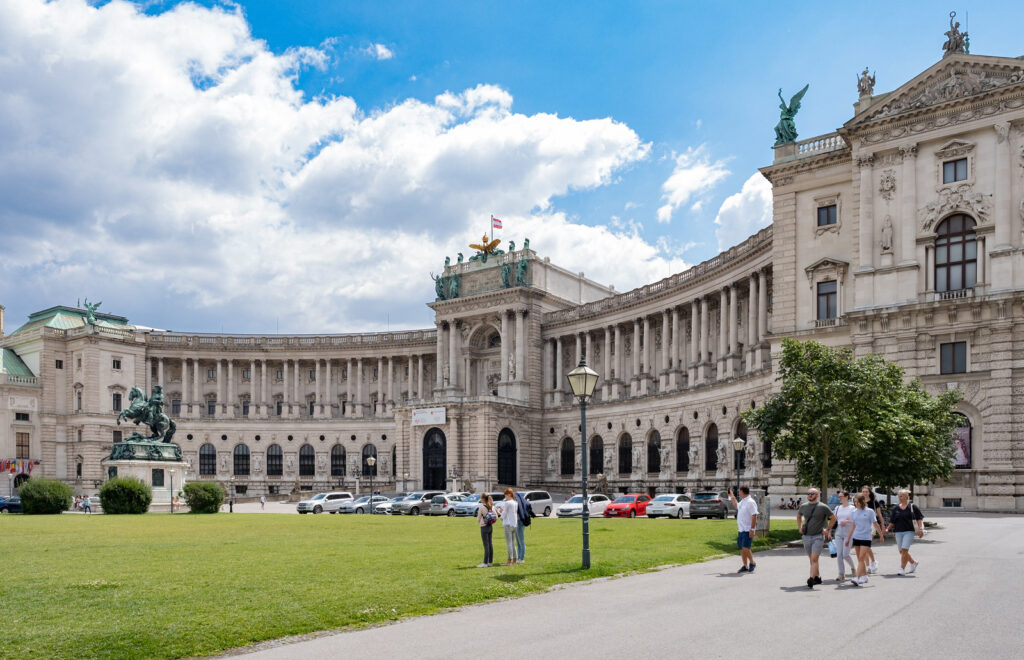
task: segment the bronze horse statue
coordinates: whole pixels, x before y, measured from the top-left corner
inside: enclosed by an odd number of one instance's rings
[[[162,388],[158,386],[154,387],[152,399],[147,399],[143,391],[137,386],[131,388],[128,397],[130,405],[117,416],[116,422],[119,426],[122,418],[133,421],[136,425],[145,424],[153,434],[144,439],[151,440],[160,440],[170,444],[176,429],[176,424],[162,410],[163,401]]]

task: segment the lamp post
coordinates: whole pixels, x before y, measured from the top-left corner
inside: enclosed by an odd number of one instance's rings
[[[9,472],[8,474],[9,486],[9,494],[12,498],[13,496],[13,482],[14,476],[13,472]]]
[[[740,461],[741,453],[745,447],[746,441],[742,438],[737,437],[733,439],[732,443],[735,455],[736,483],[736,495],[738,498],[738,494],[740,482]]]
[[[403,492],[408,490],[408,481],[410,476],[408,472],[404,472],[403,482],[403,486],[402,488]]]
[[[366,462],[369,468],[370,489],[369,496],[368,505],[370,509],[370,513],[373,514],[373,498],[374,494],[373,487],[373,479],[374,467],[376,463],[376,458],[372,455],[366,458]]]
[[[590,569],[589,526],[589,509],[587,489],[588,455],[586,440],[586,404],[593,394],[599,375],[587,366],[584,355],[577,367],[569,372],[566,376],[574,396],[579,402],[581,415],[581,461],[582,473],[581,477],[582,505],[581,517],[582,523],[582,569]]]
[[[235,489],[234,484],[235,480],[235,476],[233,474],[230,478],[229,506],[229,513],[233,513],[233,509]]]
[[[170,503],[170,513],[173,514],[174,512],[174,479],[175,469],[171,468],[173,469],[169,469],[170,481],[170,494],[171,498]]]

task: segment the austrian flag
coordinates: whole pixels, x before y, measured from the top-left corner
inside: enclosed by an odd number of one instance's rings
[[[495,217],[491,215],[492,229],[502,229],[502,220]]]

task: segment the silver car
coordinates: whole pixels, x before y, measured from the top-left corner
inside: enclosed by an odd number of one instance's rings
[[[453,509],[455,512],[454,516],[460,516],[464,517],[469,516],[475,516],[480,505],[480,494],[473,494],[454,504]]]
[[[445,494],[441,491],[423,491],[413,493],[403,500],[394,504],[392,508],[392,515],[419,515],[428,509],[434,496]]]
[[[403,494],[378,504],[374,508],[375,514],[383,514],[390,515],[392,512],[392,508],[394,504],[406,498],[408,495]]]
[[[683,518],[689,516],[690,510],[690,498],[684,494],[673,494],[658,495],[649,503],[646,510],[646,514],[648,518],[666,517]]]
[[[438,515],[448,516],[452,517],[456,515],[454,505],[464,499],[462,495],[449,493],[451,494],[437,495],[432,498],[429,508],[422,513],[433,516]]]
[[[319,493],[308,499],[300,501],[297,505],[297,510],[299,514],[312,513],[317,514],[325,512],[333,513],[347,500],[353,499],[351,492],[329,492],[327,493]]]
[[[364,514],[370,512],[370,506],[375,506],[388,501],[390,499],[384,496],[377,495],[373,496],[372,505],[368,504],[370,496],[363,496],[357,499],[344,502],[338,509],[336,513],[343,514]]]

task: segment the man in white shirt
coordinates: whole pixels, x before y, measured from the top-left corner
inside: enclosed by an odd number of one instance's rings
[[[749,486],[742,486],[739,490],[743,497],[738,504],[732,491],[729,492],[731,503],[737,510],[737,521],[738,529],[737,546],[741,551],[743,565],[738,572],[754,572],[756,565],[754,561],[751,549],[753,533],[756,529],[756,523],[758,512],[757,504],[750,495]]]

